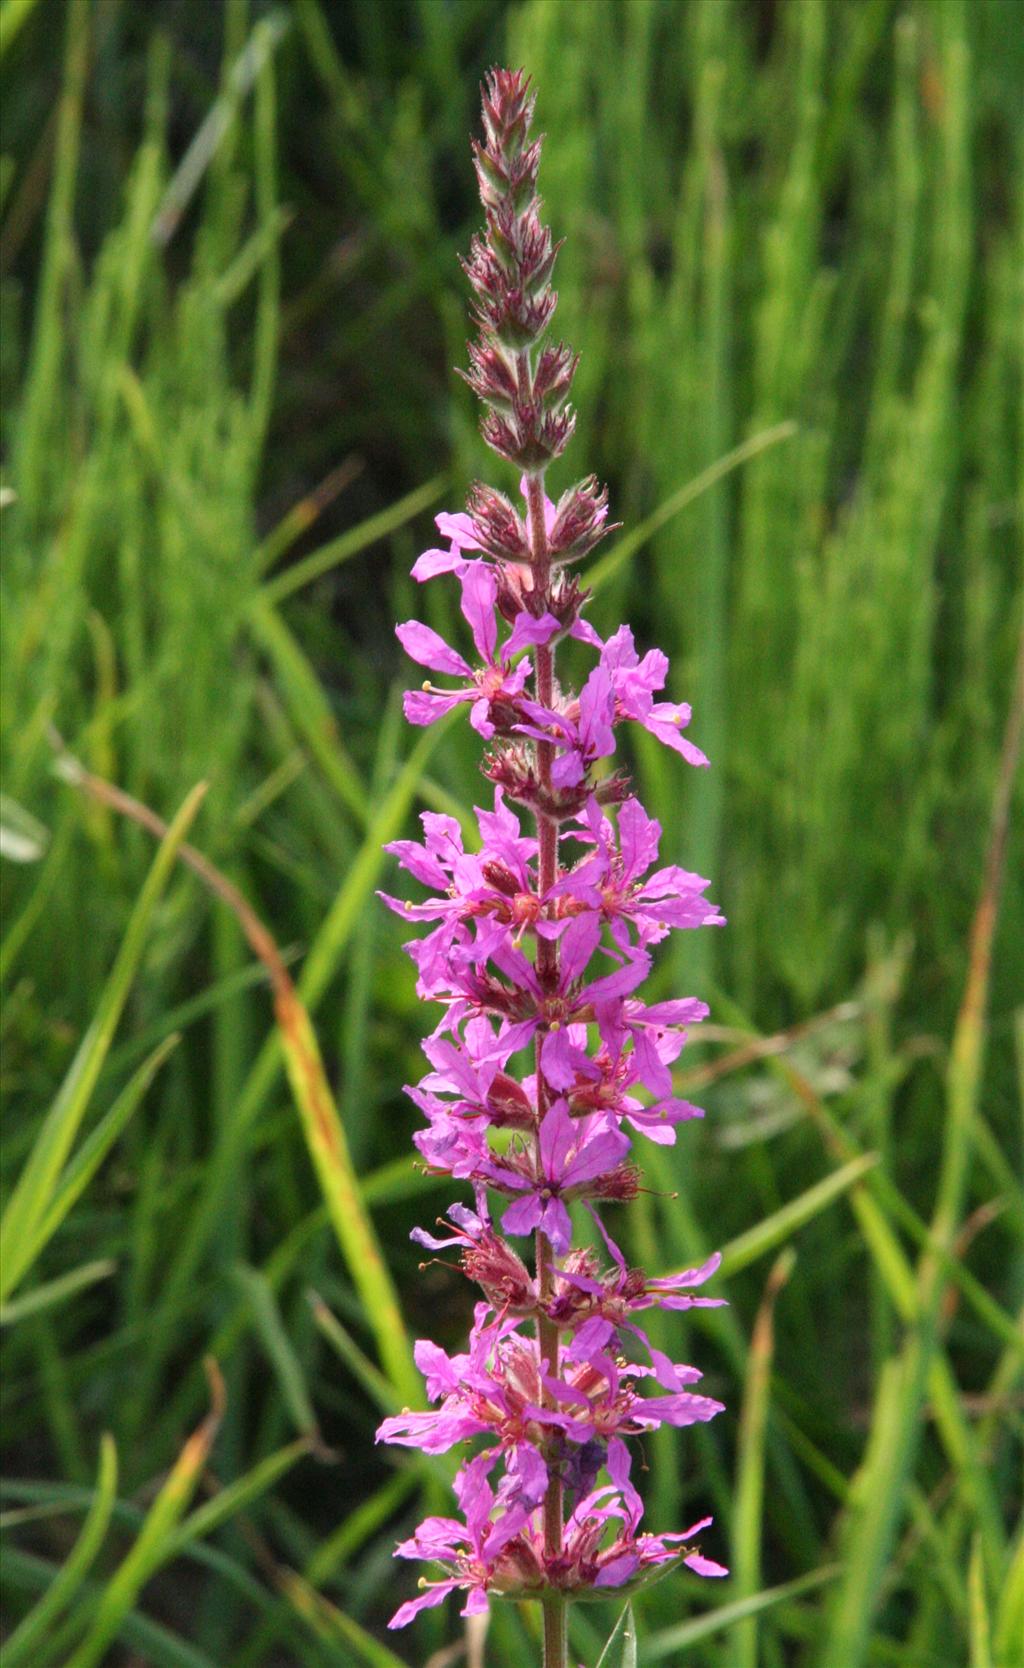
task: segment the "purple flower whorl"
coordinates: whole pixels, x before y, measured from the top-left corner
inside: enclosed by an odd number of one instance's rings
[[[520,471],[523,510],[490,486],[474,485],[466,512],[436,517],[445,547],[425,551],[412,570],[417,581],[452,574],[474,650],[469,660],[415,620],[396,628],[410,658],[445,680],[406,694],[407,720],[424,726],[459,704],[488,746],[481,767],[494,786],[493,809],[478,810],[479,850],[467,851],[454,818],[425,812],[423,842],[399,841],[388,848],[432,896],[416,905],[385,897],[392,910],[431,929],[406,947],[417,967],[419,996],[445,1004],[442,1020],[423,1046],[431,1070],[408,1092],[427,1122],[413,1139],[430,1168],[470,1183],[476,1205],[453,1204],[440,1237],[416,1229],[413,1238],[430,1249],[453,1249],[481,1292],[467,1353],[453,1357],[424,1340],[415,1349],[433,1408],[385,1419],[377,1438],[438,1454],[471,1439],[479,1449],[455,1479],[461,1519],[428,1517],[398,1555],[439,1562],[446,1573],[395,1613],[394,1628],[458,1590],[466,1616],[487,1608],[489,1594],[543,1602],[546,1668],[564,1668],[566,1603],[587,1589],[628,1592],[650,1571],[677,1560],[703,1576],[727,1573],[692,1543],[709,1518],[678,1534],[644,1534],[627,1441],[664,1423],[680,1426],[711,1419],[722,1405],[693,1389],[701,1374],[653,1347],[637,1320],[650,1307],[680,1309],[719,1302],[698,1293],[719,1262],[657,1280],[628,1265],[594,1207],[635,1197],[640,1175],[630,1158],[635,1132],[665,1144],[699,1109],[674,1096],[670,1067],[707,1007],[693,997],[645,1005],[639,991],[652,966],[652,948],[672,930],[723,924],[701,878],[674,865],[656,867],[660,833],[620,773],[606,773],[620,723],[637,723],[693,766],[708,762],[684,734],[691,710],[660,699],[669,663],[658,649],[639,656],[628,625],[603,641],[581,613],[588,597],[570,570],[607,532],[607,494],[588,476],[552,504],[544,494],[544,470],[567,446],[575,421],[567,401],[577,359],[564,345],[538,347],[558,300],[550,284],[557,248],[540,220],[536,183],[541,141],[529,139],[534,98],[523,72],[496,69],[483,85],[484,142],[473,145],[486,225],[464,266],[476,296],[468,381],[486,406],[481,428],[488,445]],[[555,648],[569,636],[598,656],[579,693],[561,689],[555,677]],[[571,1203],[589,1211],[610,1261],[572,1243]],[[511,1240],[534,1236],[532,1269]],[[531,816],[535,831],[524,830],[514,804]],[[488,1193],[502,1201],[494,1222]]]

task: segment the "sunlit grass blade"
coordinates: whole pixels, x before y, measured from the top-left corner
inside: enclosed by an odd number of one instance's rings
[[[994,1668],[991,1644],[991,1622],[985,1586],[985,1573],[980,1539],[976,1537],[972,1545],[968,1573],[969,1613],[970,1625],[970,1668]]]
[[[292,565],[283,573],[265,584],[260,595],[262,600],[274,605],[340,564],[351,559],[406,524],[438,500],[448,484],[448,474],[439,474],[391,505]],[[279,535],[261,547],[261,569],[270,566],[280,555],[281,539]]]
[[[151,236],[161,246],[169,241],[237,116],[239,106],[287,30],[289,20],[283,11],[273,11],[259,22],[229,72],[225,91],[214,103],[185,153],[165,191],[152,227]]]
[[[185,1517],[171,1538],[168,1556],[174,1555],[193,1543],[211,1534],[222,1525],[232,1520],[267,1492],[300,1461],[312,1451],[311,1442],[304,1436],[261,1460],[246,1473],[225,1486],[210,1500],[195,1509]]]
[[[185,1444],[151,1506],[134,1543],[101,1592],[82,1641],[69,1658],[67,1668],[94,1668],[103,1660],[124,1619],[132,1609],[139,1592],[158,1567],[173,1552],[174,1534],[206,1463],[223,1411],[223,1385],[214,1363],[208,1363],[213,1403],[210,1413]]]
[[[267,969],[273,987],[275,1016],[286,1070],[312,1162],[352,1278],[365,1303],[368,1322],[377,1338],[382,1363],[404,1399],[411,1402],[423,1394],[394,1286],[372,1222],[364,1204],[345,1132],[332,1095],[309,1013],[286,968],[275,941],[237,888],[196,849],[179,840],[173,851],[200,877],[209,890],[234,913],[251,947]],[[82,789],[166,841],[170,838],[157,814],[120,790],[67,761]],[[372,850],[372,874],[380,860],[379,848]],[[400,783],[409,776],[409,762],[398,777]],[[387,813],[395,796],[395,788],[383,807]]]
[[[877,1155],[868,1153],[850,1161],[741,1235],[727,1243],[722,1249],[721,1277],[729,1278],[785,1242],[861,1180],[878,1162]]]
[[[878,1392],[868,1447],[844,1526],[845,1574],[836,1597],[822,1659],[823,1665],[840,1659],[857,1668],[867,1653],[880,1576],[896,1530],[907,1474],[916,1453],[921,1405],[938,1346],[938,1322],[944,1284],[942,1262],[930,1245],[922,1253],[916,1275],[914,1320],[900,1355],[886,1365]],[[1024,634],[1022,630],[992,809],[989,845],[980,899],[971,930],[965,986],[951,1048],[947,1087],[948,1104],[932,1231],[933,1245],[949,1249],[956,1233],[967,1184],[972,1116],[979,1092],[987,1031],[987,1009],[993,945],[1003,879],[1011,802],[1024,732]]]
[[[1011,1662],[1020,1640],[1024,1635],[1024,1529],[1019,1529],[1006,1577],[997,1603],[993,1642],[993,1652],[997,1668],[1004,1662]]]
[[[727,1603],[690,1621],[658,1631],[641,1641],[640,1656],[641,1667],[659,1661],[730,1628],[748,1618],[760,1615],[779,1605],[790,1603],[834,1581],[840,1572],[841,1565],[834,1564],[807,1573],[789,1582],[769,1588],[734,1603]]]
[[[246,1295],[252,1319],[278,1380],[282,1396],[300,1436],[316,1445],[320,1443],[318,1423],[303,1370],[286,1331],[272,1288],[262,1272],[242,1264],[234,1269],[235,1278]]]
[[[18,1298],[0,1306],[0,1326],[9,1327],[56,1304],[66,1302],[70,1297],[102,1280],[108,1279],[118,1268],[113,1259],[99,1259],[80,1266],[62,1275],[33,1288]]]
[[[178,850],[196,814],[206,789],[201,783],[188,796],[165,834],[140,894],[95,1013],[56,1098],[45,1119],[6,1208],[0,1228],[0,1300],[4,1300],[22,1278],[34,1253],[37,1228],[52,1202],[57,1181],[88,1107],[147,940],[150,922],[170,876]]]
[[[738,1601],[755,1596],[762,1576],[763,1505],[766,1431],[770,1380],[774,1350],[774,1308],[780,1292],[792,1273],[796,1258],[791,1246],[778,1259],[769,1275],[752,1334],[739,1433],[735,1513],[733,1527],[733,1585]],[[756,1613],[736,1625],[729,1660],[733,1668],[758,1668],[759,1655]]]
[[[315,1635],[321,1639],[348,1648],[352,1662],[368,1664],[368,1668],[407,1668],[407,1664],[385,1645],[319,1593],[295,1571],[285,1570],[280,1575],[281,1590],[297,1613],[304,1618]]]
[[[59,1178],[49,1207],[39,1222],[30,1246],[30,1257],[33,1262],[57,1230],[76,1201],[82,1194],[141,1103],[154,1078],[180,1041],[180,1036],[175,1034],[165,1039],[136,1072],[109,1110],[90,1132],[74,1154]]]
[[[105,1433],[101,1439],[99,1468],[94,1498],[72,1550],[42,1597],[7,1638],[4,1647],[4,1658],[7,1668],[31,1668],[33,1653],[58,1616],[70,1605],[104,1542],[117,1490],[117,1453],[112,1437]]]
[[[587,569],[587,589],[596,590],[625,564],[664,526],[677,514],[733,471],[769,448],[792,437],[797,431],[797,424],[787,420],[753,436],[733,449],[675,492],[647,518],[617,541],[615,547]]]

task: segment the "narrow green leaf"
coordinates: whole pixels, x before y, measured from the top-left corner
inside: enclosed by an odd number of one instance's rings
[[[299,1461],[311,1452],[309,1439],[301,1438],[256,1463],[248,1472],[219,1491],[214,1498],[192,1511],[183,1521],[171,1540],[167,1556],[174,1556],[194,1542],[207,1536],[243,1511],[267,1491]]]
[[[994,1668],[991,1645],[992,1630],[986,1593],[983,1557],[980,1537],[975,1535],[972,1546],[968,1570],[969,1623],[970,1635],[970,1668]],[[1024,1640],[1024,1630],[1020,1636]]]
[[[1024,1528],[1017,1533],[1015,1548],[998,1602],[995,1625],[994,1652],[997,1668],[1012,1662],[1024,1635]]]
[[[587,571],[587,588],[594,591],[605,583],[673,517],[730,473],[748,461],[795,434],[798,426],[794,421],[785,421],[750,437],[677,490],[648,517],[619,541],[609,553]]]
[[[35,1260],[87,1186],[143,1099],[156,1074],[180,1041],[180,1035],[172,1035],[159,1045],[134,1075],[107,1113],[91,1132],[66,1167],[58,1182],[49,1208],[39,1223],[31,1245],[31,1261]]]
[[[734,1547],[733,1566],[734,1590],[739,1600],[754,1595],[762,1578],[761,1551],[764,1534],[764,1479],[769,1390],[774,1349],[774,1307],[779,1293],[791,1274],[797,1256],[792,1246],[787,1246],[771,1270],[752,1334],[743,1404],[740,1417],[735,1504],[732,1538]],[[758,1668],[758,1635],[756,1615],[736,1625],[730,1658],[733,1668]]]
[[[39,1601],[7,1639],[3,1649],[5,1668],[31,1668],[33,1653],[48,1629],[75,1596],[105,1537],[116,1494],[118,1469],[116,1448],[112,1437],[105,1432],[101,1439],[99,1469],[95,1493],[87,1516],[72,1550]]]
[[[135,1542],[101,1592],[85,1637],[69,1660],[66,1668],[97,1668],[133,1607],[139,1592],[156,1569],[173,1553],[175,1530],[198,1481],[218,1427],[223,1409],[223,1386],[218,1373],[210,1366],[215,1401],[212,1411],[185,1444],[147,1514]]]
[[[296,563],[265,585],[261,595],[262,600],[275,604],[329,570],[352,558],[404,525],[437,500],[450,482],[447,474],[439,474],[402,498]],[[268,542],[261,552],[263,566],[269,565],[277,556],[277,550]]]
[[[125,1615],[118,1630],[119,1636],[148,1668],[221,1668],[212,1658],[140,1612],[132,1611]],[[7,1548],[4,1554],[4,1573],[7,1581],[23,1589],[47,1592],[60,1576],[53,1563],[15,1548]],[[45,1657],[42,1646],[38,1646],[39,1654],[32,1661],[32,1668],[50,1668],[53,1651],[47,1642]],[[95,1584],[89,1583],[80,1588],[80,1597],[94,1603],[100,1590]]]
[[[877,1154],[867,1153],[844,1165],[753,1227],[727,1244],[722,1251],[721,1277],[731,1277],[784,1242],[846,1192],[879,1162]]]
[[[384,1414],[396,1413],[400,1405],[399,1398],[393,1386],[365,1355],[351,1335],[316,1292],[310,1291],[308,1295],[317,1327],[335,1351]]]
[[[319,1441],[317,1421],[302,1368],[283,1323],[272,1287],[263,1273],[249,1266],[241,1265],[234,1270],[235,1279],[247,1296],[252,1318],[277,1377],[285,1403],[301,1436]]]
[[[49,832],[36,818],[17,802],[5,794],[0,793],[0,857],[21,864],[38,862],[44,855],[49,843]]]
[[[637,1650],[637,1631],[632,1603],[627,1603],[617,1620],[612,1632],[605,1644],[595,1668],[636,1668],[638,1659]]]
[[[144,949],[152,916],[171,874],[177,853],[207,789],[202,783],[188,795],[160,845],[137,902],[92,1021],[81,1042],[59,1092],[46,1117],[0,1222],[0,1302],[7,1298],[28,1268],[39,1222],[51,1204],[57,1180],[88,1107],[95,1084],[107,1054]]]
[[[659,1632],[645,1641],[640,1651],[640,1662],[643,1668],[731,1627],[742,1620],[762,1613],[776,1606],[799,1598],[835,1580],[841,1571],[841,1565],[834,1564],[810,1572],[787,1583],[773,1587]]]
[[[31,1290],[15,1301],[0,1306],[0,1326],[11,1326],[30,1315],[38,1313],[54,1305],[65,1301],[77,1292],[106,1278],[115,1272],[117,1265],[113,1259],[101,1259],[80,1266]]]
[[[35,8],[38,0],[3,0],[0,4],[0,59],[4,55]]]

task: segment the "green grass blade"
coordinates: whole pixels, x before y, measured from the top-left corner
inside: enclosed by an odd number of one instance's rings
[[[284,1401],[301,1437],[319,1443],[318,1424],[302,1368],[286,1331],[273,1290],[265,1276],[259,1270],[243,1265],[235,1268],[234,1277],[246,1295],[252,1319],[276,1375]]]
[[[781,1604],[789,1603],[834,1581],[840,1572],[842,1566],[835,1564],[809,1572],[789,1582],[770,1588],[688,1621],[658,1632],[641,1643],[640,1662],[643,1668],[713,1636],[748,1618],[760,1615]]]
[[[868,1153],[853,1159],[723,1247],[720,1274],[724,1278],[734,1275],[783,1243],[859,1182],[878,1162],[877,1155]]]
[[[791,421],[784,421],[751,437],[733,449],[671,495],[648,517],[618,541],[612,550],[587,570],[587,588],[592,591],[600,588],[676,515],[744,463],[797,433],[797,425]]]
[[[105,1538],[117,1490],[117,1452],[112,1436],[105,1433],[101,1439],[99,1468],[95,1493],[86,1518],[72,1550],[42,1597],[7,1639],[4,1648],[4,1658],[7,1668],[21,1668],[21,1664],[32,1665],[34,1651],[52,1624],[71,1602],[93,1562]]]
[[[109,1277],[116,1272],[117,1264],[113,1259],[100,1259],[80,1266],[33,1289],[11,1302],[0,1305],[0,1326],[9,1327],[56,1304],[62,1303],[79,1291]]]
[[[52,1203],[57,1180],[88,1108],[95,1084],[107,1054],[144,949],[152,916],[170,877],[177,852],[197,812],[206,790],[202,783],[190,792],[162,841],[138,899],[93,1018],[55,1100],[48,1112],[0,1222],[0,1302],[6,1299],[27,1270],[40,1221]]]
[[[627,1603],[617,1620],[601,1652],[595,1668],[636,1668],[637,1656],[637,1633],[635,1619],[631,1602]],[[618,1665],[613,1665],[613,1650],[621,1645]]]
[[[171,1539],[168,1556],[173,1556],[193,1543],[207,1536],[245,1510],[256,1500],[266,1493],[302,1459],[311,1452],[310,1442],[305,1438],[301,1438],[261,1460],[244,1475],[221,1489],[214,1498],[191,1512],[182,1522]]]
[[[85,1139],[60,1176],[50,1205],[39,1223],[31,1245],[31,1261],[35,1259],[57,1230],[74,1204],[84,1191],[140,1104],[154,1078],[180,1041],[180,1035],[176,1034],[165,1039],[136,1072],[110,1109]]]
[[[970,1636],[970,1668],[994,1668],[991,1644],[992,1629],[985,1587],[984,1565],[980,1537],[976,1536],[973,1542],[968,1570],[969,1616]]]
[[[144,1615],[133,1611],[126,1615],[120,1625],[119,1635],[148,1668],[219,1668],[214,1659]],[[47,1560],[11,1547],[4,1554],[5,1574],[8,1581],[30,1591],[48,1591],[60,1574]],[[46,1647],[39,1646],[31,1668],[51,1668],[53,1653],[48,1641]],[[79,1588],[81,1598],[95,1602],[98,1590],[93,1583]],[[60,1632],[56,1641],[58,1650],[62,1648]]]
[[[393,1386],[375,1367],[321,1297],[316,1292],[309,1292],[309,1297],[316,1325],[340,1359],[356,1378],[384,1414],[393,1414],[399,1410],[399,1399]]]
[[[754,1596],[760,1586],[764,1496],[765,1443],[771,1370],[774,1350],[774,1309],[780,1291],[792,1273],[796,1258],[792,1248],[787,1246],[770,1273],[752,1335],[738,1441],[738,1463],[733,1534],[733,1584],[738,1602]],[[759,1659],[757,1614],[736,1624],[729,1660],[733,1668],[758,1668]]]
[[[211,1366],[214,1395],[214,1408],[186,1443],[146,1515],[135,1542],[103,1588],[85,1636],[68,1661],[67,1668],[94,1668],[101,1662],[148,1579],[173,1551],[174,1533],[204,1468],[223,1410],[223,1395],[220,1378]]]
[[[438,500],[449,484],[448,474],[438,474],[394,503],[290,566],[285,572],[265,584],[260,595],[265,602],[276,605],[296,591],[395,532]],[[268,543],[263,549],[261,567],[269,566],[279,553],[277,547]]]
[[[357,766],[342,742],[336,720],[318,679],[283,620],[265,597],[257,594],[250,608],[250,622],[254,637],[274,667],[281,696],[295,726],[339,800],[351,811],[362,826],[367,823],[370,813],[370,798]]]
[[[1024,1633],[1024,1530],[1020,1530],[1017,1535],[1015,1548],[997,1606],[993,1643],[996,1667],[1012,1662],[1014,1654]]]

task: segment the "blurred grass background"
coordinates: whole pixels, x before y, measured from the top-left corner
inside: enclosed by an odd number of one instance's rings
[[[1019,1668],[1024,1661],[1024,1556],[1020,1528],[1024,863],[1012,831],[993,945],[982,897],[990,830],[1021,786],[1001,757],[1021,621],[1023,17],[1007,0],[2,0],[3,638],[4,1569],[8,1666],[449,1664],[462,1634],[453,1609],[396,1638],[382,1624],[416,1579],[390,1552],[447,1476],[371,1442],[381,1411],[414,1399],[410,1338],[458,1345],[473,1294],[450,1269],[419,1269],[407,1232],[451,1202],[411,1161],[414,1112],[402,1096],[426,1028],[396,924],[376,903],[381,847],[429,806],[466,815],[477,794],[477,739],[462,729],[404,734],[393,622],[420,607],[443,630],[452,599],[415,593],[407,567],[488,459],[463,385],[466,294],[455,259],[478,219],[468,148],[481,72],[494,60],[526,65],[538,83],[545,201],[562,251],[558,332],[581,351],[578,434],[555,485],[593,468],[625,529],[593,563],[595,624],[665,646],[713,771],[686,774],[651,746],[630,760],[672,858],[710,874],[730,927],[683,943],[662,962],[658,990],[708,995],[713,1021],[678,1075],[710,1115],[674,1149],[643,1152],[653,1193],[620,1224],[635,1258],[663,1273],[725,1245],[727,1311],[696,1312],[665,1332],[731,1408],[715,1425],[651,1442],[645,1486],[656,1530],[716,1512],[707,1550],[734,1567],[728,1584],[669,1578],[638,1604],[639,1660],[718,1668]],[[535,1662],[536,1618],[494,1605],[487,1662]],[[113,781],[172,825],[160,846],[82,779]],[[593,1668],[617,1608],[576,1609],[575,1656]],[[220,898],[179,862],[185,835],[221,872]],[[268,947],[222,898],[232,884],[277,940]],[[55,727],[78,762],[55,768]]]

